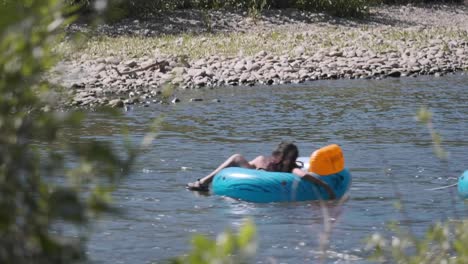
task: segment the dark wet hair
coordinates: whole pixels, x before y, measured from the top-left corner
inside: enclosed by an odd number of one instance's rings
[[[271,155],[276,157],[281,156],[281,161],[277,164],[275,170],[277,171],[290,172],[295,168],[299,166],[295,163],[299,155],[299,153],[298,149],[296,145],[290,142],[281,142],[277,147],[272,153],[273,154]],[[288,160],[289,162],[288,166],[284,168],[283,161]]]

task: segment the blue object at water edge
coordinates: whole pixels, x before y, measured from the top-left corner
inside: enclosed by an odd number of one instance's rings
[[[269,172],[261,170],[255,170],[243,168],[233,167],[224,169],[217,174],[212,182],[213,191],[216,195],[220,195],[251,202],[266,203],[275,202],[307,201],[312,200],[327,200],[330,198],[324,188],[305,180],[291,173],[275,172]],[[338,173],[319,178],[328,184],[334,191],[337,199],[341,198],[348,191],[351,184],[351,175],[347,169]]]
[[[459,177],[458,182],[458,193],[464,198],[468,198],[468,170],[467,170]]]

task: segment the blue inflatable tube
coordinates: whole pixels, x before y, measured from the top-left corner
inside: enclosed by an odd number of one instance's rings
[[[235,167],[224,169],[217,174],[214,179],[212,185],[212,189],[215,194],[251,202],[263,203],[320,200],[321,199],[325,200],[329,199],[328,194],[323,187],[302,179],[292,173],[272,172]],[[337,199],[343,197],[350,187],[352,179],[349,170],[346,169],[336,174],[326,176],[321,178],[324,182],[328,183],[335,193]]]
[[[459,177],[458,182],[458,191],[459,195],[463,197],[464,198],[468,198],[468,170],[467,170]]]

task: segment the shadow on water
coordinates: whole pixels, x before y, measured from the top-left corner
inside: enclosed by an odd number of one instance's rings
[[[262,87],[239,87],[208,90],[187,91],[180,95],[182,103],[166,106],[136,107],[119,120],[104,119],[98,114],[91,113],[83,135],[96,137],[120,143],[121,138],[116,129],[116,124],[128,124],[132,140],[136,142],[141,140],[150,121],[162,113],[166,116],[153,148],[140,157],[133,173],[115,194],[116,203],[127,210],[126,217],[103,219],[89,245],[90,257],[100,263],[143,263],[180,255],[188,251],[190,238],[195,232],[214,236],[229,227],[235,228],[247,217],[253,217],[258,228],[259,246],[256,261],[263,264],[273,259],[279,263],[295,263],[312,262],[320,257],[318,238],[324,229],[322,210],[317,202],[280,204],[252,204],[211,195],[203,195],[185,190],[185,184],[203,176],[233,153],[242,153],[248,158],[269,153],[282,140],[296,141],[303,156],[307,156],[316,148],[332,143],[340,144],[344,151],[347,165],[354,177],[349,200],[342,204],[327,206],[333,224],[329,248],[329,263],[339,262],[364,263],[365,257],[363,239],[375,232],[386,232],[386,221],[398,221],[402,227],[409,226],[419,235],[431,224],[455,216],[467,217],[467,213],[463,202],[456,196],[454,205],[452,194],[446,190],[430,192],[425,189],[452,184],[467,167],[468,118],[468,76],[456,75],[440,78],[431,77],[392,79],[377,81],[324,81],[292,86]],[[422,106],[426,106],[433,112],[435,129],[444,137],[443,146],[450,153],[449,166],[445,166],[434,156],[429,131],[414,120],[415,113]],[[393,205],[397,198],[392,183],[397,187],[410,218],[405,219]],[[188,102],[191,97],[203,97],[203,102]],[[212,99],[219,99],[221,103],[214,103]]]

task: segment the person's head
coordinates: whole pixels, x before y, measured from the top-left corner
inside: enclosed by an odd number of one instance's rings
[[[287,172],[291,172],[296,166],[297,168],[296,161],[297,157],[298,159],[299,153],[298,149],[295,144],[288,142],[281,142],[277,147],[272,153],[273,158],[276,160],[275,165],[275,171]]]

